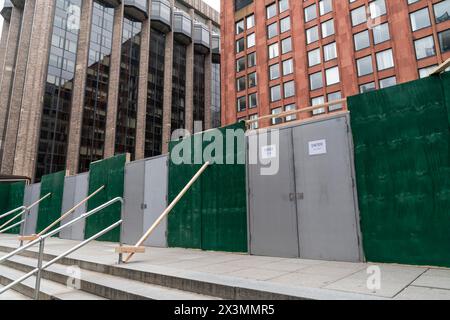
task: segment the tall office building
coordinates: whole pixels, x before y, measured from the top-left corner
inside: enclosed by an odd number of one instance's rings
[[[382,88],[426,76],[431,69],[450,58],[450,0],[232,0],[222,0],[221,21],[222,33],[222,72],[222,123],[227,124],[242,119],[254,119],[261,116],[322,104],[362,92]],[[324,108],[312,112],[270,120],[262,120],[259,126],[267,126],[326,112]],[[337,104],[328,106],[330,111],[341,110],[346,105]]]
[[[193,132],[194,121],[201,121],[205,129],[220,125],[220,36],[219,13],[199,0],[6,0],[1,13],[4,18],[0,49],[0,173],[28,176],[38,180],[42,175],[66,169],[72,174],[87,171],[91,162],[120,153],[128,152],[134,160],[166,153],[170,136],[175,129],[184,128]]]

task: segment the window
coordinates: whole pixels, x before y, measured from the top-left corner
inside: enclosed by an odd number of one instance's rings
[[[254,14],[247,16],[246,21],[246,25],[247,29],[249,29],[255,26],[255,18]]]
[[[285,76],[293,73],[294,70],[293,65],[293,59],[289,59],[282,62],[283,68],[283,76]]]
[[[256,64],[256,52],[255,52],[248,54],[247,58],[247,62],[248,68],[254,67]]]
[[[432,72],[435,68],[436,70],[437,65],[433,65],[431,66],[419,69],[419,77],[422,78],[428,77],[430,72]]]
[[[236,80],[236,87],[238,92],[242,91],[246,89],[246,81],[245,77],[241,77]]]
[[[317,72],[310,75],[310,90],[315,90],[323,87],[323,81],[322,74],[321,72]]]
[[[351,11],[351,14],[352,26],[355,26],[363,23],[367,21],[367,17],[365,5],[360,7],[355,9]]]
[[[244,51],[245,47],[245,42],[244,38],[242,38],[236,41],[236,52],[239,53],[243,51]]]
[[[312,50],[308,52],[308,66],[310,67],[321,63],[320,50],[320,48],[319,48]]]
[[[354,38],[355,50],[358,51],[362,49],[366,48],[370,46],[369,32],[370,31],[367,30],[363,31],[354,35],[353,38]]]
[[[333,42],[323,47],[324,55],[324,60],[327,61],[337,58],[337,53],[336,44],[337,43]]]
[[[280,70],[278,62],[277,64],[276,64],[269,66],[269,80],[273,80],[279,78],[280,76]]]
[[[246,99],[244,95],[243,97],[239,97],[237,100],[237,111],[240,112],[245,110],[246,108]]]
[[[243,58],[238,59],[236,63],[236,70],[237,72],[241,72],[241,71],[245,70],[245,57],[241,57]]]
[[[316,97],[312,99],[311,100],[311,104],[312,106],[316,106],[321,105],[325,103],[324,97],[322,96],[318,96],[320,97]],[[323,108],[320,108],[313,110],[312,114],[315,115],[317,115],[325,112],[325,108],[321,107]]]
[[[272,118],[271,121],[272,121],[272,125],[274,125],[282,123],[282,118]],[[271,113],[274,115],[279,114],[282,112],[282,108],[281,107],[277,107],[279,108],[272,109]]]
[[[253,0],[235,0],[235,11],[237,11],[247,6],[253,2]]]
[[[439,33],[438,32],[438,36],[440,47],[440,49],[442,53],[446,52],[450,50],[450,29],[448,29]]]
[[[331,19],[327,21],[322,23],[321,26],[322,34],[322,38],[325,38],[334,34],[335,33],[334,26],[334,21],[335,20]]]
[[[390,39],[389,27],[388,23],[384,23],[376,26],[372,28],[373,36],[374,40],[373,40],[375,45],[381,43]]]
[[[317,18],[317,13],[316,6],[317,5],[313,4],[304,9],[305,21],[306,22],[308,22],[316,18]]]
[[[396,85],[396,77],[394,76],[395,77],[391,77],[383,79],[379,80],[380,88],[385,88]]]
[[[287,111],[291,111],[296,110],[296,108],[295,104],[290,104],[285,106],[285,109],[286,113]],[[285,117],[285,121],[291,121],[296,120],[296,116],[294,113],[293,115],[287,116]]]
[[[416,40],[414,43],[416,55],[417,60],[422,59],[428,57],[433,56],[436,54],[434,41],[433,36],[429,36],[424,38]]]
[[[386,14],[386,9],[385,0],[376,0],[369,3],[369,7],[371,18],[374,19],[381,16]]]
[[[292,41],[291,37],[287,38],[286,38],[281,41],[282,50],[282,54],[284,54],[292,51]]]
[[[291,23],[290,16],[287,17],[280,20],[280,33],[283,33],[290,30],[291,28]]]
[[[278,35],[278,30],[277,23],[274,23],[267,26],[267,35],[268,39],[270,39]]]
[[[250,124],[250,128],[251,130],[255,130],[258,129],[259,125],[258,127],[258,121],[255,121]],[[254,120],[258,119],[258,115],[256,114],[254,114],[249,116],[249,120]]]
[[[359,77],[373,73],[372,58],[371,56],[367,56],[356,60],[357,64],[357,68],[358,76],[361,76]]]
[[[412,31],[414,31],[427,27],[431,25],[431,23],[429,15],[428,8],[425,8],[414,12],[410,14],[410,19],[411,23]]]
[[[363,93],[375,90],[376,89],[375,84],[375,82],[369,82],[371,83],[367,83],[360,86],[360,93]]]
[[[248,36],[247,37],[247,48],[251,48],[251,47],[255,46],[255,33],[253,33]]]
[[[319,11],[321,16],[326,14],[332,11],[332,0],[322,0],[320,1],[319,2]]]
[[[340,82],[339,70],[338,67],[333,67],[325,70],[326,81],[326,85],[329,86]]]
[[[273,102],[277,101],[281,99],[281,86],[279,85],[277,85],[270,88],[270,101]]]
[[[284,82],[284,98],[286,98],[293,97],[295,94],[295,83],[294,81]]]
[[[318,40],[319,39],[318,26],[314,26],[314,27],[307,29],[306,32],[307,44],[309,44]]]
[[[436,23],[441,23],[445,21],[450,20],[450,0],[446,0],[441,2],[440,2],[433,5],[434,14]]]
[[[269,59],[272,59],[279,56],[279,47],[278,43],[274,43],[268,47],[269,53]]]
[[[387,69],[394,67],[394,63],[393,58],[392,49],[390,49],[383,51],[379,52],[376,54],[377,66],[377,70],[379,71]]]
[[[257,93],[253,93],[248,96],[249,108],[253,108],[257,107]]]
[[[279,12],[281,13],[289,9],[289,0],[279,0]]]
[[[267,19],[269,19],[275,16],[276,16],[277,12],[277,10],[276,3],[274,3],[272,4],[268,6],[267,6],[266,10],[267,14]]]
[[[244,20],[239,20],[241,21],[236,22],[236,34],[240,34],[240,33],[244,32]]]
[[[256,86],[257,84],[257,76],[256,72],[255,72],[248,74],[248,88],[251,88]]]
[[[342,97],[341,92],[334,92],[327,95],[328,102],[331,102],[336,100],[340,100]],[[339,104],[333,104],[328,106],[329,112],[342,109],[343,106],[342,103],[337,103]]]

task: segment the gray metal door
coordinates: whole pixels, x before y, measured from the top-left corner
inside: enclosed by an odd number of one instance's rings
[[[251,254],[257,255],[287,257],[299,257],[296,204],[292,196],[295,192],[293,157],[291,129],[280,130],[279,141],[271,141],[270,134],[264,133],[258,134],[258,140],[265,141],[262,145],[258,144],[259,158],[263,161],[269,161],[262,158],[268,158],[267,149],[275,155],[279,155],[279,166],[276,175],[263,175],[261,169],[265,166],[261,163],[248,165],[248,184],[249,192],[248,203],[250,215],[249,214],[250,248]]]
[[[145,190],[144,199],[145,205],[144,214],[143,233],[146,232],[163,212],[167,206],[167,183],[168,175],[167,156],[161,156],[145,161]],[[144,242],[144,245],[158,247],[167,247],[167,239],[166,235],[167,225],[167,219],[164,219],[158,227],[154,231],[150,237]]]
[[[64,190],[61,215],[63,214],[85,199],[88,195],[88,180],[89,176],[88,173],[84,173],[75,176],[65,177]],[[60,233],[60,238],[72,240],[84,240],[84,235],[85,219],[67,228],[63,229]],[[79,207],[71,214],[69,216],[62,220],[60,225],[63,225],[69,222],[85,213],[87,208],[85,203]]]
[[[144,197],[145,173],[145,160],[137,161],[126,164],[125,171],[124,203],[123,219],[121,239],[124,244],[135,244],[143,234]]]
[[[26,218],[26,222],[21,226],[21,235],[30,235],[35,233],[36,231],[37,220],[38,214],[39,204],[32,208],[30,212]],[[24,205],[29,206],[33,203],[39,200],[40,196],[40,191],[41,183],[36,183],[38,184],[33,184],[25,186],[24,199]]]
[[[350,144],[347,121],[347,117],[339,117],[295,127],[292,132],[294,148],[295,170],[295,180],[298,197],[297,201],[300,254],[300,258],[327,260],[352,261],[360,261],[360,252],[358,238],[358,232],[357,213],[355,203]]]

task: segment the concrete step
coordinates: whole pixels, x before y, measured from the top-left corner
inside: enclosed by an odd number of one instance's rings
[[[80,275],[80,290],[108,299],[115,300],[207,300],[218,299],[211,296],[197,294],[140,282],[106,274],[87,270],[79,269]],[[42,278],[62,284],[66,284],[70,277],[67,265],[55,264],[42,272]],[[28,272],[34,269],[36,265],[36,259],[22,256],[15,256],[2,264],[6,266],[24,272]]]
[[[1,295],[0,296],[0,301],[9,300],[30,300],[32,299],[28,297],[17,292],[13,290],[9,290]],[[0,289],[1,289],[5,286],[0,285]]]
[[[121,278],[127,281],[136,281],[142,284],[148,284],[198,294],[207,297],[215,297],[230,300],[351,300],[364,300],[373,299],[373,296],[363,294],[316,288],[294,286],[247,279],[226,275],[219,275],[164,267],[150,264],[145,266],[133,264],[125,265],[110,264],[97,262],[94,256],[78,256],[78,258],[63,258],[58,263],[65,266],[78,266],[83,272],[88,271]],[[3,243],[0,247],[0,257],[17,248]],[[20,256],[37,259],[37,248],[22,252]],[[50,254],[45,252],[44,260],[48,261],[56,257],[57,250]]]
[[[61,284],[44,279],[42,278],[40,290],[39,299],[44,300],[104,300],[103,298],[83,291],[73,289]],[[0,284],[5,286],[24,275],[26,273],[4,265],[0,265]],[[20,294],[30,298],[34,298],[35,284],[35,277],[33,276],[17,285],[12,289]]]

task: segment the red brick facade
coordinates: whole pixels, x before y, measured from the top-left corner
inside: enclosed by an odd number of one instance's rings
[[[331,1],[309,0],[288,0],[289,8],[280,13],[280,3],[287,0],[255,0],[247,6],[235,12],[234,1],[221,0],[222,96],[222,125],[228,124],[257,115],[262,116],[270,114],[273,109],[285,110],[285,106],[295,104],[295,108],[304,108],[321,101],[328,102],[329,95],[345,97],[359,93],[362,85],[368,84],[376,89],[395,83],[399,83],[419,78],[419,69],[436,65],[450,58],[448,44],[450,21],[442,12],[450,13],[450,0],[428,0],[411,1],[405,0],[379,0],[375,1],[363,0],[335,0]],[[435,52],[424,58],[416,58],[415,40],[433,36]],[[290,30],[282,33],[277,23],[278,34],[268,39],[268,26],[288,16],[291,17]],[[256,66],[237,72],[237,59],[245,56],[256,51]],[[237,91],[237,79],[257,71],[257,86],[248,89],[248,78],[244,90]],[[242,52],[236,53],[236,41],[255,33],[256,45],[248,49],[246,40]],[[240,21],[253,14],[255,18],[255,26],[248,29],[245,25],[243,32],[236,34],[236,22]],[[389,30],[389,37],[375,44],[373,26],[382,25]],[[358,75],[357,60],[361,58],[368,63],[371,59],[373,72]],[[335,42],[337,57],[324,62],[324,46]],[[283,82],[295,81],[295,96],[285,98],[283,92]],[[360,33],[364,36],[368,35],[367,42],[360,51],[355,48],[354,35]],[[322,23],[333,19],[334,34],[322,37]],[[352,23],[352,11],[359,8],[368,19],[362,23]],[[294,72],[283,76],[282,62],[293,57]],[[306,30],[318,26],[318,41],[306,42]],[[280,77],[269,81],[269,66],[280,63]],[[281,84],[281,99],[271,102],[270,95],[270,88]],[[268,47],[275,42],[280,42],[279,55],[269,60]],[[315,50],[320,53],[320,63],[310,66],[308,62],[308,53]],[[339,68],[339,83],[332,80],[327,83],[326,70],[335,71],[334,66]],[[292,51],[282,54],[280,41],[292,37]],[[320,84],[320,75],[321,71],[322,85],[311,91],[310,76],[315,73]],[[275,16],[267,19],[267,7],[275,3],[277,8]],[[246,96],[246,108],[238,113],[237,99]],[[257,93],[257,107],[249,108],[249,95]],[[418,12],[416,32],[413,29],[410,14]],[[372,2],[381,3],[381,14],[376,14],[378,7],[370,8]],[[305,8],[314,17],[305,23]],[[377,63],[377,55],[380,51],[388,55],[386,60],[379,54],[381,62]],[[259,126],[270,126],[270,120],[263,120]],[[332,3],[332,9],[328,12],[322,5]],[[426,23],[426,8],[428,9],[429,23]],[[309,117],[312,113],[304,113],[301,117]],[[383,60],[388,62],[388,67],[383,67]],[[438,34],[443,37],[441,44]],[[419,26],[425,20],[425,26]],[[437,9],[439,18],[435,13]]]

